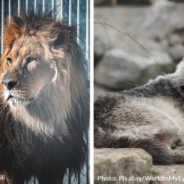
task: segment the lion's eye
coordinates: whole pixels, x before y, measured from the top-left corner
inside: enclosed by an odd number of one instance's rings
[[[37,58],[35,57],[28,57],[27,59],[27,63],[34,62],[32,61],[37,61]]]
[[[27,64],[26,65],[28,70],[31,71],[32,71],[37,67],[38,63],[37,61],[39,60],[35,57],[28,57],[27,60]]]
[[[7,59],[7,61],[8,65],[12,65],[13,61],[9,56]]]

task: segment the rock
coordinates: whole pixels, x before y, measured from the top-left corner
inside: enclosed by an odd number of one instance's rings
[[[152,78],[158,75],[164,71],[166,71],[164,72],[170,71],[171,67],[173,64],[171,59],[167,53],[155,51],[152,51],[151,56],[152,54],[153,58],[151,58],[137,54],[128,51],[117,49],[112,49],[108,51],[107,51],[101,62],[99,64],[95,71],[95,81],[96,83],[112,90],[120,90],[135,87],[135,85],[140,85],[148,81],[148,79]]]
[[[95,85],[94,88],[94,102],[98,97],[103,96],[108,92],[106,90],[100,87]]]
[[[182,184],[183,182],[184,181],[179,181],[179,179],[183,179],[180,177],[183,177],[184,169],[184,165],[176,165],[166,166],[162,166],[154,165],[152,171],[157,173],[161,176],[168,177],[164,180],[166,181],[162,181],[161,184]],[[170,177],[170,180],[170,181],[165,180],[168,178]],[[173,176],[173,179],[171,179],[172,178]]]
[[[95,8],[95,20],[102,21],[114,26],[114,28],[105,25],[107,33],[109,31],[110,38],[117,37],[121,40],[123,34],[117,32],[116,28],[122,32],[140,37],[151,39],[159,38],[161,39],[165,37],[174,30],[184,28],[184,23],[183,19],[184,15],[184,4],[180,3],[175,3],[163,0],[159,1],[153,4],[153,6],[130,6],[132,7],[127,6],[107,7],[99,8]],[[102,33],[104,36],[104,30],[102,30],[100,36],[96,26],[95,29],[95,35],[102,37]],[[99,26],[102,27],[102,25]]]
[[[170,46],[172,46],[178,44],[183,44],[183,39],[181,38],[182,37],[177,34],[170,34],[168,38],[168,42]]]
[[[139,176],[143,176],[150,175],[151,173],[152,163],[152,159],[150,155],[148,153],[141,149],[109,149],[105,148],[107,149],[95,149],[94,168],[95,184],[99,184],[103,183],[110,184],[115,183],[120,183],[127,184],[131,182],[129,182],[123,181],[123,176],[127,177],[130,176],[135,176],[133,177]],[[143,181],[140,183],[145,184],[149,184],[149,181]],[[135,184],[139,182],[133,182],[132,180],[131,184]],[[106,179],[106,181],[103,180]]]
[[[140,27],[139,31],[140,31],[144,34],[141,36],[149,36],[149,38],[153,38],[158,37],[162,39],[174,30],[183,28],[184,26],[184,20],[183,22],[184,13],[183,8],[184,10],[184,4],[177,4],[167,1],[158,1],[158,3],[155,3],[149,10],[148,8],[145,16],[145,20],[144,18],[143,23]]]
[[[171,56],[172,59],[177,63],[182,60],[182,59],[184,56],[184,46],[180,44],[178,44],[174,45],[174,46],[169,48],[169,52]]]
[[[184,0],[170,0],[168,1],[179,2],[184,2]]]
[[[111,2],[111,0],[94,0],[94,5],[96,6],[101,5],[110,4]]]
[[[100,38],[96,37],[94,39],[94,64],[95,68],[96,66],[100,60],[101,60],[104,55],[106,51],[107,50],[109,49],[107,44],[104,43]]]
[[[150,0],[118,0],[116,1],[120,4],[128,3],[126,4],[142,4],[140,5],[145,4],[147,4],[145,5],[150,4],[153,2]]]
[[[104,5],[109,4],[107,5],[111,4],[109,5],[124,4],[147,4],[145,5],[150,4],[153,2],[150,0],[95,0],[94,3],[94,4],[98,6],[99,5]]]

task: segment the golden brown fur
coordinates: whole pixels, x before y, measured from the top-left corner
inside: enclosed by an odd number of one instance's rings
[[[76,35],[74,29],[65,25],[63,22],[57,22],[48,15],[35,15],[32,13],[27,13],[20,17],[14,16],[11,22],[6,28],[4,41],[5,45],[5,51],[1,60],[0,75],[1,85],[0,83],[1,106],[2,106],[0,114],[2,114],[1,123],[6,125],[0,131],[6,132],[4,136],[9,144],[5,144],[6,149],[0,150],[0,157],[1,152],[11,156],[12,160],[8,161],[8,167],[3,168],[13,179],[13,183],[20,184],[29,179],[32,175],[38,178],[39,182],[42,184],[50,183],[54,184],[62,180],[64,175],[68,169],[70,173],[80,173],[85,157],[86,148],[85,137],[87,131],[88,117],[88,98],[84,67],[84,61],[82,58],[79,47],[76,43]],[[51,159],[56,161],[55,167],[51,164]],[[10,87],[10,83],[16,81],[16,84]],[[16,173],[10,167],[17,167]],[[28,168],[25,172],[24,166]],[[45,158],[42,158],[43,154],[45,154]],[[7,164],[3,161],[2,165]],[[39,164],[35,163],[39,160]],[[60,170],[60,175],[57,171]]]

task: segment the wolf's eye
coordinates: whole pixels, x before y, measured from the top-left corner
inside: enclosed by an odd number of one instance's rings
[[[184,90],[184,86],[182,86],[180,87],[183,92]]]
[[[27,59],[27,63],[34,62],[32,61],[37,61],[37,58],[35,57],[28,57]]]
[[[9,66],[12,65],[13,61],[10,57],[5,58],[7,59],[7,63]]]

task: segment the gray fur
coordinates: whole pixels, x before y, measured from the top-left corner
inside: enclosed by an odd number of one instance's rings
[[[144,85],[130,90],[126,90],[118,93],[111,94],[98,98],[95,104],[95,112],[94,116],[95,122],[95,147],[99,148],[104,147],[120,148],[127,147],[143,148],[152,155],[154,163],[159,164],[184,163],[184,89],[184,60],[177,67],[175,73],[162,76],[160,76]]]

